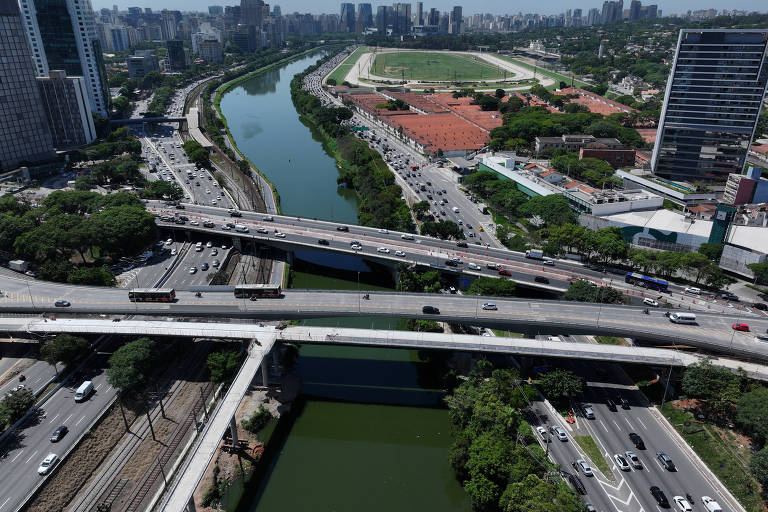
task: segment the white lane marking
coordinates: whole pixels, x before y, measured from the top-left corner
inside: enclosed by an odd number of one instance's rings
[[[645,430],[647,430],[647,427],[646,426],[639,417],[637,418],[636,418],[638,422],[642,425]]]
[[[39,450],[36,450],[25,462],[25,464],[29,463],[32,458],[37,454]]]
[[[618,430],[621,430],[621,428],[617,422],[615,421],[617,420],[613,420],[613,421],[616,426]]]
[[[626,422],[629,426],[631,430],[635,430],[633,426],[625,416],[624,418]]]
[[[606,426],[602,420],[599,420],[600,424],[602,425],[606,432],[608,432],[608,430]]]
[[[66,424],[69,419],[74,415],[70,414],[64,421],[65,422],[62,422]]]
[[[84,417],[83,415],[79,421],[78,419],[78,422],[74,425],[76,426],[85,419],[85,414]]]
[[[11,462],[15,462],[16,459],[22,454],[24,450],[21,450],[11,461]]]
[[[10,499],[10,497],[6,499],[2,504],[1,506],[0,504],[0,509],[2,509],[7,503]]]
[[[56,416],[49,421],[49,423],[53,423],[60,415],[61,414],[57,414]]]
[[[94,391],[97,391],[99,388],[101,384],[97,384],[99,385],[95,386]]]

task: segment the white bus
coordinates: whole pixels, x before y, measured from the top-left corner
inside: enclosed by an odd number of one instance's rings
[[[671,322],[675,323],[686,324],[696,324],[696,315],[692,313],[684,313],[674,313],[670,314],[669,318]]]

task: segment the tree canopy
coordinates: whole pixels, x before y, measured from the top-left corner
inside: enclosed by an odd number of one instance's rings
[[[70,367],[75,361],[89,350],[89,344],[87,340],[81,337],[78,337],[67,334],[59,334],[54,340],[44,345],[41,349],[41,355],[43,359],[51,365],[56,365],[59,361],[66,367]]]
[[[109,384],[120,391],[130,391],[145,383],[148,376],[152,369],[152,361],[154,342],[148,338],[139,338],[120,347],[109,358],[106,374]]]

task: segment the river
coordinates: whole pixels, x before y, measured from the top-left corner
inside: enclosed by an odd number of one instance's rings
[[[338,171],[334,159],[326,153],[321,143],[301,121],[293,106],[290,94],[290,82],[294,75],[302,71],[322,57],[323,51],[258,75],[227,92],[221,100],[221,109],[226,118],[229,129],[240,150],[277,187],[283,214],[357,224],[357,203],[354,191],[336,185]]]
[[[302,379],[303,390],[288,425],[281,427],[282,432],[261,478],[248,484],[238,512],[320,511],[420,512],[424,510],[463,512],[470,510],[469,500],[453,474],[447,457],[451,441],[448,414],[441,401],[440,371],[417,351],[348,347],[303,346],[293,371]],[[289,83],[293,76],[315,62],[321,53],[291,63],[258,76],[229,91],[222,99],[221,107],[239,149],[276,185],[285,214],[356,223],[357,204],[352,192],[336,186],[336,164],[297,116],[291,101]],[[321,276],[312,264],[302,265],[313,272],[294,271],[293,286],[303,288],[344,289],[392,289],[392,281],[357,261],[340,265],[346,272],[325,271]],[[364,318],[312,319],[313,325],[337,325],[353,327],[403,328],[404,321]],[[302,258],[322,265],[322,256],[307,254]]]

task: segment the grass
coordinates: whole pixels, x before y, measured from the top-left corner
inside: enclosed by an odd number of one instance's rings
[[[627,345],[624,339],[619,337],[609,336],[595,336],[596,341],[600,344],[613,345]]]
[[[492,329],[496,336],[500,337],[517,338],[523,338],[524,334],[520,333],[502,330],[494,329]]]
[[[615,477],[602,453],[593,438],[589,435],[584,435],[580,436],[573,436],[574,440],[578,443],[581,448],[605,477],[611,481],[615,481]]]
[[[469,81],[510,78],[513,74],[476,57],[450,53],[414,52],[405,52],[383,53],[376,56],[370,73],[382,77],[396,79],[417,80],[455,81]]]
[[[747,469],[738,459],[749,455],[743,451],[735,439],[723,439],[714,427],[705,423],[697,422],[690,413],[677,409],[669,402],[662,407],[661,411],[671,424],[720,480],[739,501],[748,512],[760,512],[764,510],[762,499],[759,493],[759,486]],[[693,427],[686,427],[684,422],[689,422]]]
[[[572,77],[547,70],[539,66],[535,66],[535,72],[539,74],[555,80],[554,88],[559,88],[559,81],[563,81],[570,85]],[[534,66],[530,64],[521,61],[502,54],[497,54],[496,56],[502,59],[530,70],[534,70]],[[574,84],[576,87],[583,88],[591,85],[588,83],[574,79]]]
[[[366,46],[362,46],[345,59],[342,64],[337,67],[326,79],[332,79],[336,80],[337,84],[340,85],[345,81],[347,75],[351,69],[357,62],[358,58],[364,53],[368,52],[369,48]]]

